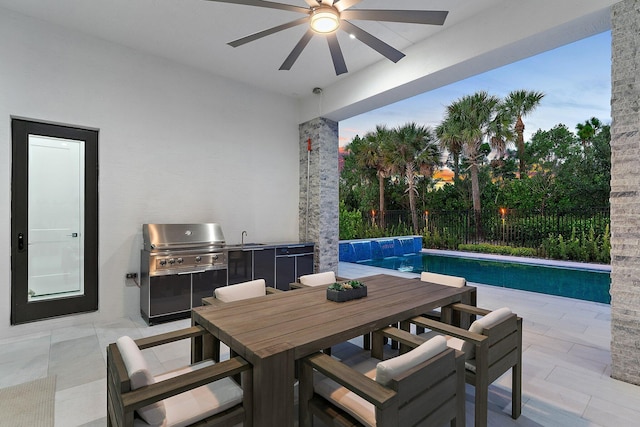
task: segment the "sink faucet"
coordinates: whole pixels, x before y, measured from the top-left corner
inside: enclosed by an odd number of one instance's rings
[[[244,237],[247,236],[247,231],[242,231],[241,240],[241,246],[245,245],[244,244]]]

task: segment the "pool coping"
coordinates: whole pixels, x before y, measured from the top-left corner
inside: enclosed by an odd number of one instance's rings
[[[444,256],[489,260],[507,262],[513,262],[525,264],[536,265],[554,266],[554,267],[604,272],[611,272],[611,265],[571,261],[566,261],[538,258],[534,258],[481,253],[449,250],[422,249],[421,253]]]

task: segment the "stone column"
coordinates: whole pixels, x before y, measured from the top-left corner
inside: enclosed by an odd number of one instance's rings
[[[612,110],[611,143],[612,158],[611,183],[611,267],[611,333],[612,377],[634,384],[640,384],[640,175],[638,171],[640,162],[640,0],[624,0],[612,6]]]
[[[337,273],[338,265],[339,224],[338,207],[339,202],[338,179],[338,123],[324,118],[317,118],[299,125],[300,143],[300,173],[299,232],[300,240],[315,242],[315,272],[322,272],[332,270]],[[311,150],[308,152],[309,140]]]

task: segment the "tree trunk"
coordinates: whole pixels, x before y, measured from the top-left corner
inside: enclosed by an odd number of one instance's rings
[[[407,180],[408,186],[409,196],[410,208],[413,226],[414,234],[417,235],[419,234],[418,223],[418,219],[417,215],[416,206],[414,186],[414,174],[413,167],[407,164],[406,173]]]
[[[458,181],[459,173],[459,155],[458,153],[454,153],[453,155],[454,165],[454,182],[456,182]]]
[[[471,174],[472,192],[473,207],[474,213],[476,230],[476,234],[477,238],[480,238],[482,234],[481,223],[481,209],[480,194],[478,172],[478,165],[474,162],[470,167]]]
[[[517,153],[519,161],[519,178],[521,179],[526,173],[526,168],[524,156],[525,156],[525,146],[523,134],[525,127],[523,122],[521,116],[518,116],[517,121],[515,126],[515,130],[517,134],[516,145],[517,143]]]
[[[384,182],[384,178],[379,172],[378,176],[379,184],[379,214],[380,226],[383,230],[385,227],[385,205]]]

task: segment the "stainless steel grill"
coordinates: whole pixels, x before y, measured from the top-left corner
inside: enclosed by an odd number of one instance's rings
[[[227,268],[227,259],[224,249],[225,241],[222,229],[219,224],[213,223],[203,224],[143,224],[143,240],[144,248],[141,255],[141,266],[148,267],[148,274],[152,276],[167,275]]]
[[[215,223],[204,224],[144,224],[142,228],[143,234],[143,247],[141,251],[140,284],[140,304],[142,317],[150,324],[166,320],[188,317],[192,308],[201,305],[201,298],[213,296],[214,288],[227,285],[227,256],[224,237],[221,226]]]

